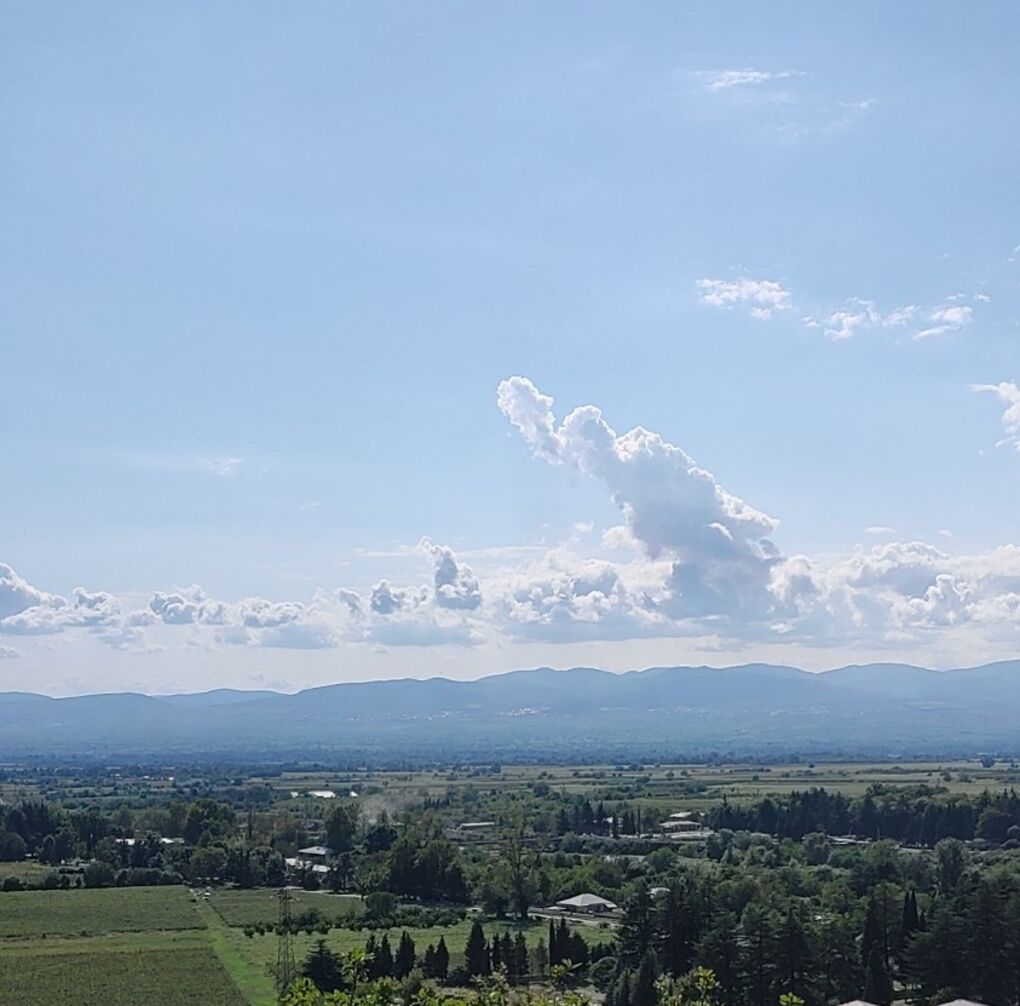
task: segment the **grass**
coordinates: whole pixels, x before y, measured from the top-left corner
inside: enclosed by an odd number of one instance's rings
[[[215,890],[206,901],[218,914],[227,925],[237,927],[271,924],[277,922],[279,909],[276,891],[265,889],[232,889],[228,890]],[[363,911],[361,900],[357,897],[293,890],[291,894],[291,909],[293,915],[298,916],[310,909],[316,909],[323,919],[338,921],[345,924]]]
[[[57,1003],[73,1003],[77,1006],[183,1006],[249,1006],[209,946],[165,949],[149,948],[128,948],[71,952],[0,953],[0,987],[3,991],[3,1002],[23,1006],[50,1006]]]
[[[224,945],[238,962],[239,971],[251,975],[266,975],[276,959],[277,939],[273,934],[245,936],[240,929],[227,929],[223,937]],[[429,944],[436,944],[442,935],[451,954],[451,966],[460,965],[472,922],[464,921],[454,926],[406,930],[415,943],[416,950],[420,956]],[[296,960],[299,966],[320,938],[337,954],[364,948],[369,931],[333,930],[328,935],[299,933],[293,937]],[[548,923],[544,921],[534,921],[522,927],[512,924],[484,923],[487,939],[508,930],[513,936],[519,931],[523,932],[529,948],[534,947],[540,939],[547,941]],[[590,943],[600,943],[612,940],[614,935],[611,930],[585,926],[574,928]],[[387,932],[392,949],[396,949],[402,930],[394,929],[387,931],[375,930],[377,942]],[[264,1000],[252,999],[253,1004],[261,1006]]]
[[[49,873],[54,872],[54,868],[29,860],[20,862],[6,863],[0,863],[0,885],[5,880],[12,877],[16,878],[27,884],[35,884],[41,882]]]
[[[0,938],[67,936],[81,936],[124,932],[182,930],[200,927],[202,923],[189,892],[181,887],[140,887],[86,890],[9,892],[0,894]]]

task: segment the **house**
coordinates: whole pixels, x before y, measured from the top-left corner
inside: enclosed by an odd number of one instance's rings
[[[471,822],[463,822],[458,826],[461,831],[478,831],[487,830],[496,827],[496,821],[473,821]]]
[[[590,893],[582,893],[572,898],[557,902],[555,907],[561,911],[599,915],[615,911],[619,908],[615,903]]]
[[[304,848],[298,850],[297,858],[304,861],[309,865],[316,864],[324,864],[335,855],[334,850],[328,847],[319,845]]]
[[[672,816],[662,823],[661,827],[663,831],[671,833],[694,832],[698,832],[702,830],[700,823],[687,817],[679,818]]]

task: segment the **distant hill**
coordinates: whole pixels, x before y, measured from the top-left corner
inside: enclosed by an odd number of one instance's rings
[[[469,682],[435,679],[336,684],[292,694],[222,689],[200,693],[160,696],[120,693],[57,699],[21,692],[0,693],[0,759],[80,756],[108,759],[157,759],[234,755],[272,759],[381,761],[678,759],[711,755],[781,757],[793,754],[903,757],[1020,753],[1020,660],[949,671],[934,671],[903,664],[854,665],[818,674],[782,666],[754,664],[725,668],[661,667],[619,674],[589,668],[521,670]]]

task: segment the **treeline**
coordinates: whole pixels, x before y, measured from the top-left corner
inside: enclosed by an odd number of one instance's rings
[[[302,972],[322,993],[350,988],[357,980],[406,979],[414,975],[452,986],[463,986],[492,975],[503,975],[511,985],[546,977],[558,968],[580,978],[591,964],[611,954],[610,946],[597,944],[590,948],[581,936],[560,919],[559,924],[550,921],[548,940],[540,939],[529,949],[523,932],[504,931],[487,936],[481,921],[474,921],[462,952],[453,957],[443,935],[420,952],[409,933],[404,931],[394,947],[386,933],[380,939],[370,933],[361,956],[360,974],[353,974],[322,940],[318,941],[304,962]]]
[[[799,841],[809,834],[819,832],[831,835],[853,835],[868,839],[892,839],[906,844],[932,847],[945,837],[965,840],[982,839],[995,844],[1020,839],[1020,796],[1012,789],[996,794],[985,792],[975,796],[952,794],[932,786],[900,787],[872,785],[862,797],[854,798],[820,788],[767,797],[751,804],[738,806],[724,799],[707,813],[706,822],[713,829],[754,831]]]

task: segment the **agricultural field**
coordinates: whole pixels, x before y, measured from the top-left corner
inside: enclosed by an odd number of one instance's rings
[[[384,808],[391,813],[409,805],[419,805],[425,797],[439,798],[451,790],[476,794],[481,805],[494,798],[529,793],[538,783],[572,795],[593,796],[607,792],[621,792],[644,808],[702,810],[726,797],[731,803],[747,803],[769,795],[820,787],[852,797],[861,795],[875,783],[899,786],[923,784],[945,787],[949,792],[970,795],[1020,784],[1020,767],[1007,761],[986,768],[976,761],[944,762],[823,762],[788,764],[741,763],[716,765],[695,764],[583,765],[519,765],[479,766],[399,772],[288,773],[251,780],[271,788],[278,806],[324,811],[332,801],[309,795],[314,791],[332,791],[340,797],[354,789],[368,813]]]
[[[113,944],[106,949],[46,950],[42,952],[28,948],[22,953],[0,948],[0,987],[4,1002],[24,1006],[50,1006],[57,1003],[72,1003],[76,1006],[182,1006],[248,1006],[211,948],[198,946],[166,949],[139,949]]]
[[[40,883],[52,870],[52,868],[31,860],[22,862],[0,863],[0,885],[9,878],[14,878],[26,884]]]
[[[170,931],[197,928],[202,925],[189,892],[182,887],[123,888],[12,892],[0,894],[0,939],[60,936],[84,936],[126,932]]]
[[[205,900],[228,926],[239,927],[275,924],[278,918],[279,904],[275,889],[216,889]],[[335,895],[322,892],[310,892],[295,890],[291,892],[291,910],[294,917],[314,908],[323,919],[344,926],[363,912],[361,897],[353,895]]]

